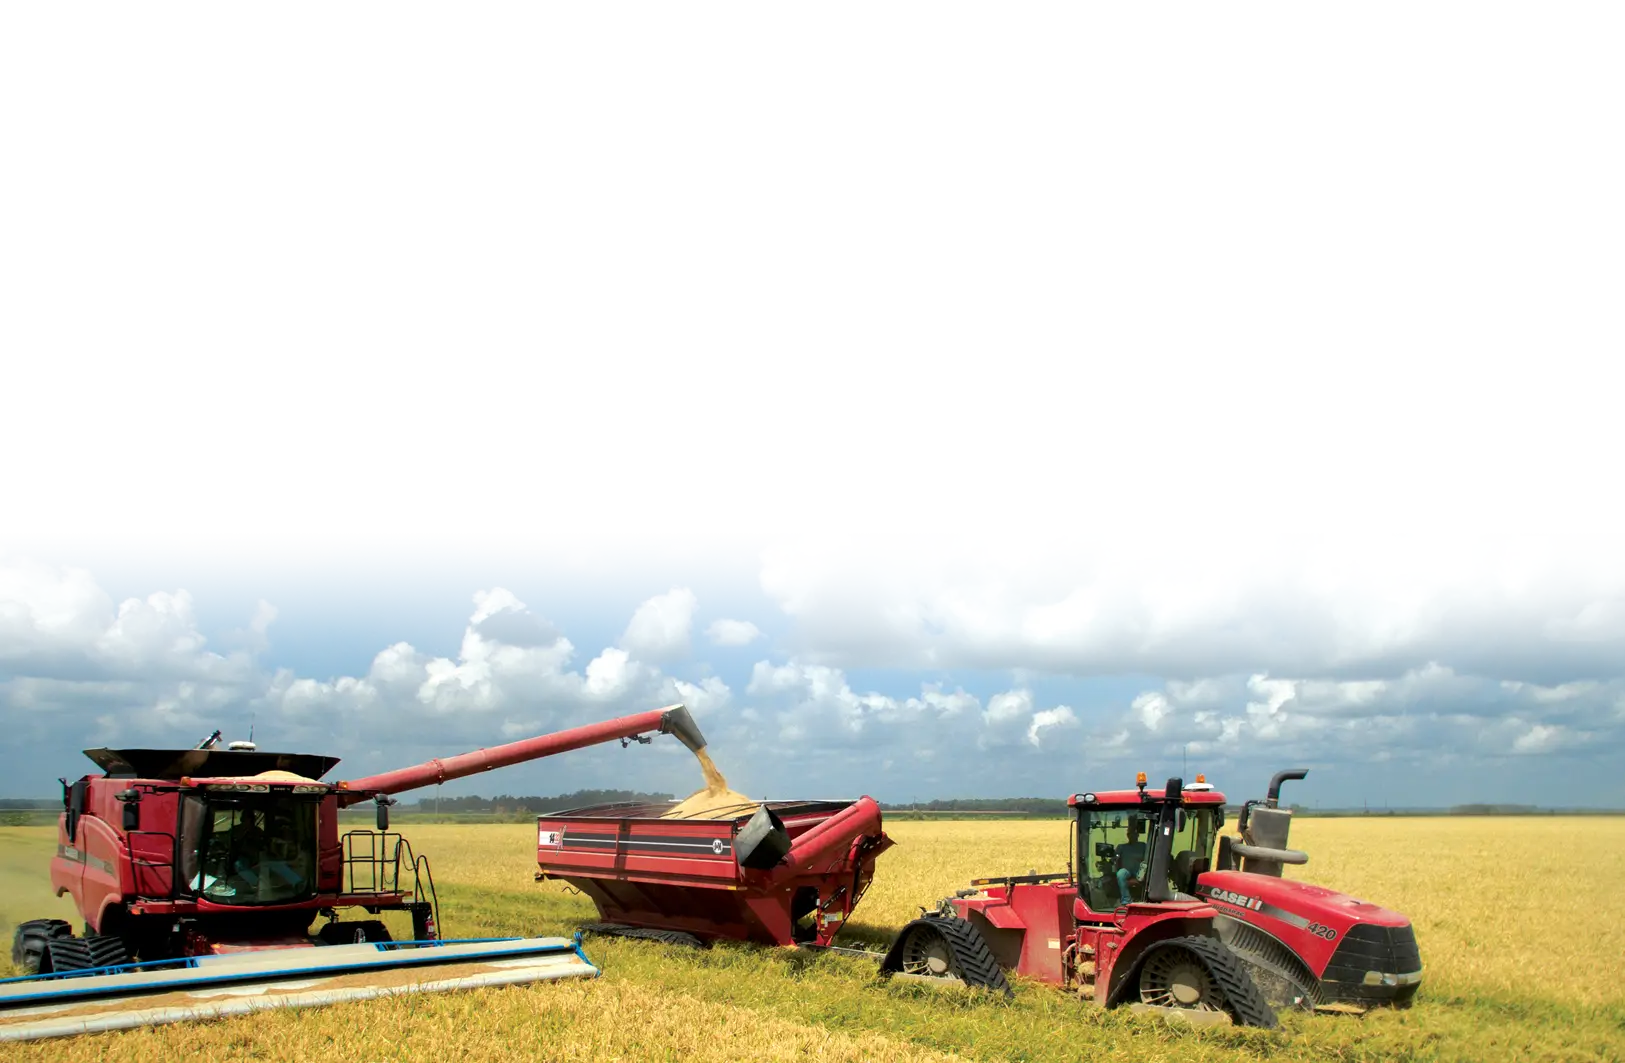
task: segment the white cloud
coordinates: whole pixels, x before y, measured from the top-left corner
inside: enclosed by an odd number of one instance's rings
[[[210,651],[198,626],[190,594],[183,589],[113,602],[86,571],[25,561],[0,565],[0,667],[31,675],[64,678],[209,679],[221,682],[240,681],[251,668],[251,657],[243,653],[221,654]],[[273,617],[261,602],[250,625],[262,633]]]
[[[1064,705],[1034,713],[1027,734],[1028,741],[1035,747],[1041,747],[1047,735],[1061,730],[1075,727],[1078,723],[1076,715],[1070,707]]]
[[[558,531],[455,531],[451,537],[460,548],[484,554],[508,554],[522,558],[532,558],[541,554],[565,554],[562,563],[567,569],[599,575],[609,571],[609,563],[594,541],[592,531],[562,530]],[[608,536],[615,541],[625,537],[621,530]]]
[[[826,745],[878,752],[899,747],[917,759],[954,758],[971,750],[1007,750],[1024,745],[1045,748],[1048,737],[1076,726],[1077,715],[1067,705],[1038,710],[1030,690],[1018,689],[995,693],[984,707],[979,699],[960,688],[946,693],[938,683],[922,683],[918,696],[898,697],[873,692],[858,694],[840,669],[793,660],[778,665],[764,660],[755,664],[746,694],[762,703],[777,706],[781,742],[805,742],[817,736]]]
[[[569,548],[591,537],[591,531],[454,531],[451,539],[462,548],[489,554],[546,554]]]
[[[707,628],[707,636],[714,645],[725,647],[737,647],[747,645],[763,636],[761,630],[751,621],[722,618],[715,621]]]
[[[1541,777],[1558,792],[1602,785],[1593,771],[1562,778],[1540,775],[1570,757],[1608,758],[1625,750],[1625,677],[1588,677],[1549,682],[1478,675],[1435,661],[1377,677],[1265,670],[1216,672],[1114,688],[1070,685],[1038,670],[993,683],[988,673],[895,669],[862,677],[817,658],[759,659],[735,691],[700,660],[658,664],[620,644],[584,656],[552,623],[502,587],[475,593],[455,652],[431,654],[403,640],[384,644],[357,673],[320,679],[293,668],[267,669],[250,650],[212,652],[189,593],[178,589],[115,602],[86,574],[39,566],[0,566],[0,720],[16,738],[5,766],[15,776],[34,769],[14,754],[70,736],[75,745],[189,743],[219,725],[241,733],[254,713],[260,737],[288,746],[345,753],[355,774],[679,702],[689,705],[728,771],[750,792],[873,792],[896,797],[1056,792],[1122,771],[1181,764],[1232,778],[1295,762],[1332,768],[1344,787],[1427,788],[1449,769],[1464,772],[1465,799],[1483,798],[1482,781],[1499,771],[1516,786]],[[674,653],[693,592],[660,595],[640,605],[623,642]],[[276,609],[260,601],[243,627],[268,638]],[[677,789],[687,784],[660,742],[658,755]],[[585,756],[580,771],[622,769]]]
[[[564,553],[564,564],[579,572],[600,571],[604,566],[603,554],[599,553],[595,545],[583,541],[572,546]]]
[[[253,558],[265,561],[291,561],[296,562],[325,561],[355,536],[353,531],[163,531],[164,538],[180,548],[207,554],[220,554],[229,558]]]
[[[1346,531],[1299,543],[1205,527],[1199,538],[1129,528],[1085,528],[1060,545],[1035,538],[985,536],[939,546],[872,541],[858,554],[825,543],[786,543],[763,554],[760,584],[792,622],[786,638],[801,658],[841,667],[973,668],[1023,671],[1029,675],[1157,674],[1184,681],[1237,672],[1391,680],[1434,662],[1455,670],[1550,685],[1590,675],[1625,676],[1625,659],[1601,618],[1625,615],[1625,561],[1598,553],[1599,544],[1558,535],[1519,542],[1482,536],[1460,543],[1430,530],[1403,544],[1380,532],[1365,539]],[[1583,617],[1596,638],[1571,637],[1575,617]]]
[[[1485,763],[1510,754],[1544,754],[1576,749],[1587,742],[1617,746],[1623,736],[1608,721],[1608,708],[1625,688],[1625,680],[1546,687],[1463,676],[1434,663],[1391,680],[1283,679],[1263,675],[1211,677],[1196,683],[1173,683],[1137,694],[1121,717],[1109,714],[1095,725],[1094,741],[1127,734],[1127,745],[1134,749],[1204,756],[1210,764],[1234,763],[1262,755],[1352,765],[1397,761],[1426,766],[1461,757]]]
[[[638,607],[620,641],[622,647],[644,660],[659,662],[675,660],[687,655],[693,617],[697,607],[697,598],[690,589],[675,588],[666,593],[649,599]]]

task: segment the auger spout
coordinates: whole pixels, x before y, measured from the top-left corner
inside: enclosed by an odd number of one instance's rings
[[[597,744],[640,736],[653,732],[670,734],[695,753],[706,745],[705,739],[685,706],[680,704],[487,748],[339,783],[339,805],[346,806],[366,800],[374,793],[394,794],[448,781]]]

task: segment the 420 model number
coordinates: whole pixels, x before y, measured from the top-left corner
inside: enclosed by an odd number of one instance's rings
[[[1309,933],[1329,941],[1335,940],[1338,932],[1333,929],[1317,922],[1310,922],[1306,928]]]

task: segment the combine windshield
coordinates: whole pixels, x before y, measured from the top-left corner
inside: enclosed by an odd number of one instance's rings
[[[181,845],[184,888],[200,898],[223,904],[239,905],[288,903],[308,898],[316,893],[316,801],[305,799],[224,796],[212,794],[207,797],[187,796],[182,803]]]
[[[1145,901],[1159,807],[1152,805],[1126,807],[1080,809],[1078,835],[1081,896],[1092,910],[1108,913],[1128,903]],[[1207,809],[1181,809],[1169,856],[1168,873],[1170,895],[1192,895],[1197,875],[1208,869],[1208,856],[1213,839],[1214,812]]]

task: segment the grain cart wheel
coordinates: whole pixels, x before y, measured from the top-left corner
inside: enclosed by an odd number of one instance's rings
[[[1275,1014],[1258,990],[1241,960],[1215,938],[1188,936],[1157,943],[1149,948],[1138,967],[1138,994],[1140,1002],[1153,1006],[1228,1013],[1237,1025],[1275,1028],[1278,1024]]]
[[[61,920],[31,920],[21,924],[16,928],[11,956],[13,964],[22,975],[50,973],[53,969],[50,963],[48,947],[50,940],[72,936],[71,924]]]
[[[969,922],[955,917],[932,913],[905,926],[892,945],[881,965],[882,975],[900,974],[927,979],[937,979],[1000,992],[1013,997],[1013,990],[982,936]]]

